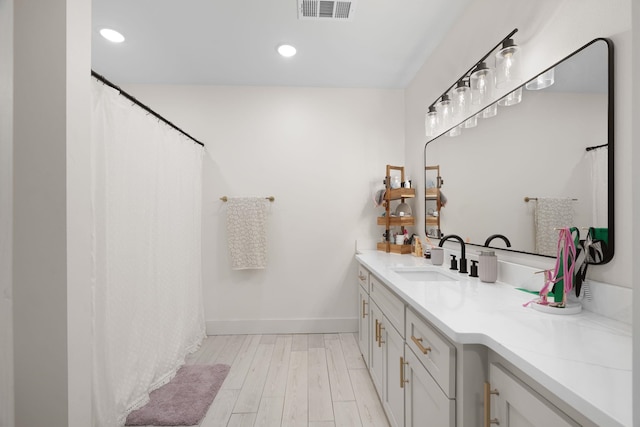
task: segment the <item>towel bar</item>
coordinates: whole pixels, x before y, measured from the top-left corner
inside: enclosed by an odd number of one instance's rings
[[[536,197],[524,197],[524,201],[527,202],[534,200],[536,201],[539,199]],[[575,198],[570,199],[573,201],[577,201],[579,199]]]
[[[265,199],[271,201],[269,202],[273,202],[275,201],[275,197],[273,196],[267,196],[269,197],[265,197]],[[221,201],[226,202],[228,201],[228,197],[227,196],[224,196],[220,197],[220,199]]]

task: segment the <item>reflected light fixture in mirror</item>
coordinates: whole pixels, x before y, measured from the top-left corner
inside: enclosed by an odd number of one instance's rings
[[[519,88],[511,92],[504,97],[498,101],[498,105],[503,106],[510,106],[515,105],[521,102],[522,100],[522,87],[519,87]]]
[[[461,134],[462,130],[462,125],[459,125],[454,127],[448,132],[448,136],[453,137],[458,136]]]
[[[478,114],[474,114],[474,115],[465,120],[464,125],[465,128],[472,128],[477,126],[478,120]]]
[[[554,84],[555,79],[555,75],[554,68],[550,68],[550,69],[543,73],[539,75],[534,79],[526,83],[525,88],[528,90],[540,90],[548,87]]]

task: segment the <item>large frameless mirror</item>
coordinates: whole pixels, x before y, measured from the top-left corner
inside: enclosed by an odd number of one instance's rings
[[[592,263],[607,263],[614,256],[613,115],[613,62],[611,41],[597,38],[520,87],[521,102],[506,107],[504,98],[498,104],[498,116],[477,119],[477,127],[467,128],[461,123],[461,133],[453,138],[449,130],[425,144],[425,230],[428,237],[437,238],[454,232],[471,244],[551,257],[556,256],[557,226],[577,227],[582,239],[595,239],[602,243],[603,254]],[[494,235],[503,236],[487,242]]]

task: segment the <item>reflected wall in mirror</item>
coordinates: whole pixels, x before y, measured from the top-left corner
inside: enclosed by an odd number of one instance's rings
[[[466,129],[458,137],[449,137],[447,132],[425,144],[425,229],[428,236],[438,237],[444,234],[456,233],[472,244],[482,246],[490,235],[499,234],[506,236],[511,243],[511,251],[552,257],[556,256],[557,226],[577,226],[582,240],[589,234],[596,234],[607,244],[603,257],[591,263],[607,263],[614,255],[613,128],[613,80],[612,43],[605,39],[596,39],[541,73],[553,69],[555,73],[555,84],[540,90],[522,90],[522,102],[511,106],[500,106],[497,117],[479,120],[477,127]],[[430,211],[429,189],[435,184],[426,168],[438,166],[443,185],[439,189],[441,196],[446,195],[447,202],[438,213],[439,230],[434,229]],[[495,239],[488,246],[503,249],[507,246],[502,239]]]

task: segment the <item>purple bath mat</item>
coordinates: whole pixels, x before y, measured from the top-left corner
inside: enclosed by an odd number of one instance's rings
[[[150,401],[141,408],[133,411],[127,416],[126,426],[185,426],[196,425],[201,421],[220,388],[230,369],[230,366],[222,364],[214,365],[185,365],[181,367],[171,381],[150,393]]]

